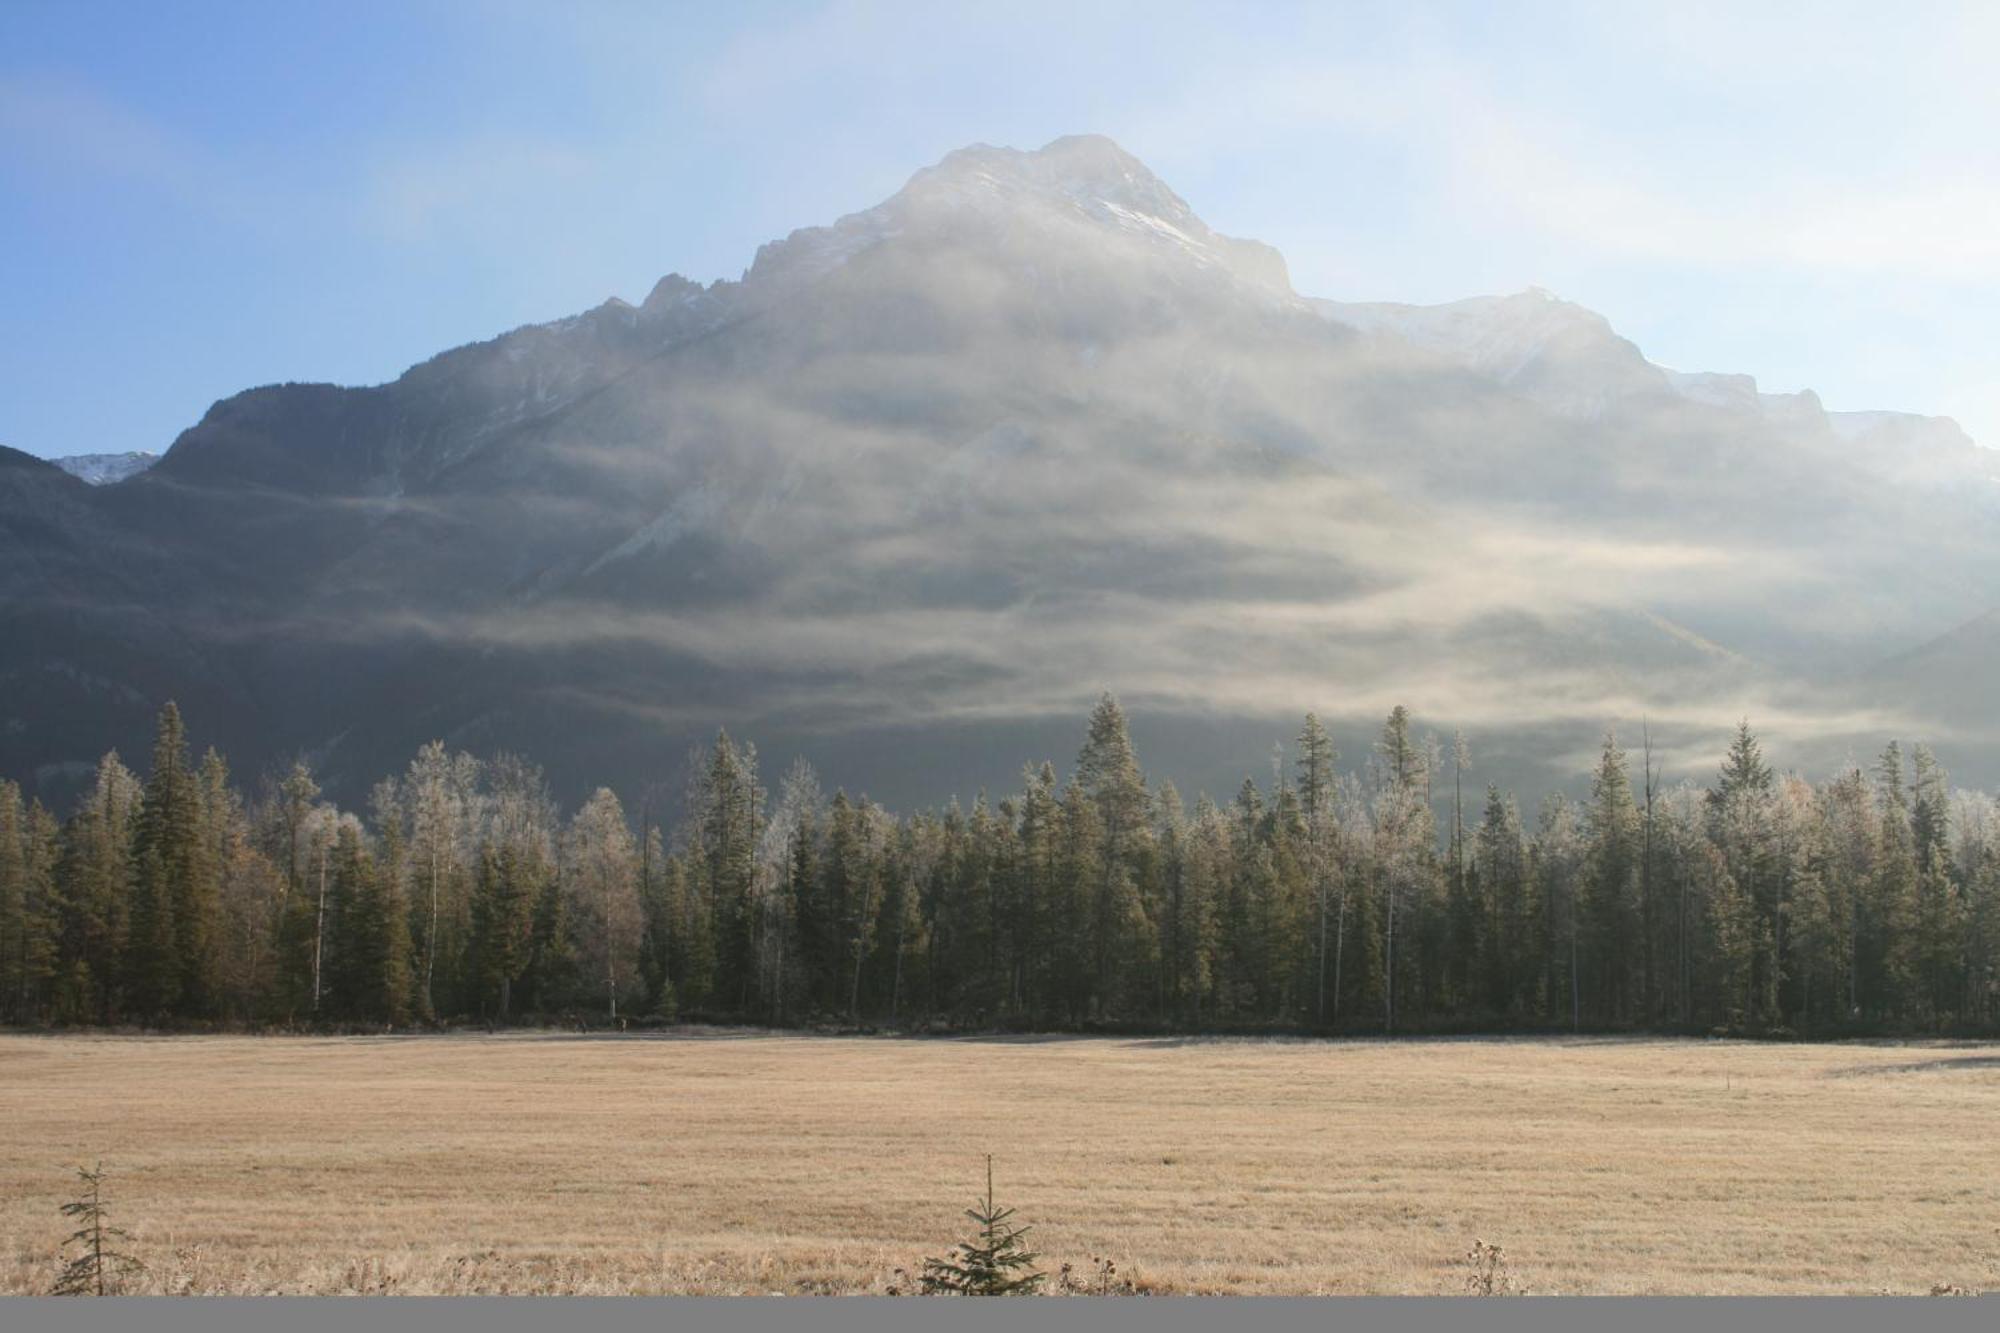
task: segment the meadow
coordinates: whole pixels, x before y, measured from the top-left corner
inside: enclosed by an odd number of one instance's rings
[[[1960,1043],[1812,1045],[1633,1039],[1339,1041],[1106,1038],[888,1039],[693,1031],[655,1034],[272,1037],[0,1036],[0,1293],[41,1293],[52,1282],[77,1164],[104,1161],[112,1216],[147,1269],[136,1290],[197,1293],[462,1292],[806,1293],[907,1291],[921,1262],[961,1237],[991,1152],[1000,1203],[1017,1207],[1046,1271],[1089,1283],[1148,1292],[1336,1294],[1464,1292],[1473,1242],[1498,1244],[1514,1285],[1539,1293],[1873,1293],[2000,1288],[2000,1045]]]

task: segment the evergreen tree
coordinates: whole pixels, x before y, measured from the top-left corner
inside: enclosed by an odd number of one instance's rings
[[[347,822],[339,829],[334,854],[334,883],[339,908],[334,949],[337,1011],[352,1018],[398,1025],[407,1021],[409,1013],[409,934],[402,888],[387,872],[383,863],[368,854],[357,827]]]
[[[1594,782],[1589,818],[1590,858],[1584,905],[1583,972],[1596,1014],[1603,1019],[1616,1022],[1628,1016],[1634,991],[1628,969],[1638,938],[1635,890],[1641,850],[1639,816],[1634,802],[1625,755],[1612,733],[1607,732]]]
[[[1018,834],[1017,893],[1022,919],[1019,937],[1024,956],[1019,965],[1021,1008],[1030,1017],[1043,1021],[1051,1015],[1057,988],[1058,870],[1063,843],[1061,810],[1054,767],[1048,762],[1024,770]]]
[[[1534,913],[1528,882],[1527,848],[1517,808],[1496,786],[1489,786],[1483,816],[1476,834],[1477,903],[1480,919],[1478,961],[1487,1006],[1497,1015],[1514,1018],[1533,1012],[1534,968]]]
[[[1739,726],[1711,786],[1659,787],[1649,745],[1643,802],[1615,737],[1607,736],[1585,805],[1551,797],[1530,839],[1508,793],[1490,786],[1476,830],[1466,829],[1463,746],[1416,739],[1406,710],[1391,712],[1365,774],[1337,774],[1325,730],[1308,717],[1291,764],[1280,749],[1268,789],[1248,779],[1227,808],[1201,795],[1190,814],[1170,783],[1150,794],[1114,700],[1095,709],[1073,782],[1060,787],[1052,764],[1024,768],[1018,794],[898,817],[843,793],[822,807],[810,770],[795,766],[767,811],[751,748],[722,737],[694,763],[686,816],[670,852],[647,803],[635,838],[614,795],[600,790],[564,826],[539,769],[508,755],[483,763],[428,745],[408,771],[373,788],[369,828],[325,801],[303,763],[267,783],[247,808],[216,753],[192,767],[178,712],[163,709],[152,770],[143,785],[108,754],[65,825],[0,781],[0,1019],[24,1023],[322,1018],[393,1023],[422,1010],[422,976],[433,965],[437,1012],[505,1017],[570,1009],[740,1015],[781,1023],[839,1014],[854,1022],[1073,1025],[1139,1017],[1183,1027],[1374,1023],[1399,1031],[1476,1021],[1512,1026],[1652,1023],[1799,1032],[1989,1030],[2000,1018],[2000,801],[1953,789],[1928,748],[1890,745],[1870,776],[1852,767],[1820,783],[1772,770],[1748,725]],[[1451,762],[1450,826],[1440,830],[1433,786]]]
[[[574,817],[563,841],[562,884],[568,899],[566,909],[578,944],[577,959],[585,983],[612,1022],[618,1020],[621,995],[630,1007],[640,988],[638,961],[643,923],[638,881],[638,852],[618,799],[609,789],[599,788]]]
[[[984,1199],[966,1213],[979,1229],[975,1238],[960,1243],[953,1258],[925,1260],[921,1288],[927,1294],[994,1296],[1032,1293],[1045,1277],[1032,1266],[1038,1255],[1027,1249],[1025,1239],[1028,1228],[1012,1225],[1013,1209],[999,1209],[994,1201],[991,1158],[987,1157],[987,1187]]]
[[[37,800],[30,803],[22,824],[20,868],[21,874],[14,1008],[19,1021],[43,1021],[53,1014],[56,997],[54,985],[60,969],[61,889],[57,874],[60,851],[60,829],[52,815]]]
[[[1145,782],[1129,737],[1125,715],[1115,699],[1107,692],[1094,708],[1078,759],[1074,784],[1093,807],[1099,840],[1097,872],[1090,889],[1091,986],[1089,1007],[1101,1016],[1123,998],[1121,963],[1129,957],[1133,946],[1132,927],[1141,914],[1139,884],[1144,874],[1149,846],[1147,815],[1149,803]]]
[[[1899,742],[1889,742],[1877,764],[1878,847],[1875,878],[1869,889],[1876,919],[1880,922],[1883,981],[1881,1002],[1886,1013],[1906,1016],[1922,1009],[1919,961],[1920,877],[1911,811]]]
[[[570,916],[570,900],[557,876],[534,864],[522,862],[516,872],[523,877],[534,904],[529,934],[527,988],[537,1010],[547,1012],[576,1002],[587,983],[579,956],[577,933]]]
[[[65,910],[64,945],[76,1003],[73,1016],[110,1024],[121,1013],[122,965],[128,930],[131,885],[134,872],[131,856],[142,790],[139,781],[122,763],[114,750],[100,759],[92,786],[65,829],[61,875]]]
[[[1305,876],[1311,900],[1313,1018],[1322,1026],[1330,1020],[1331,953],[1336,879],[1339,859],[1338,828],[1335,807],[1337,753],[1331,739],[1315,714],[1308,713],[1298,741],[1298,798],[1304,824],[1302,850]]]
[[[708,945],[714,956],[713,991],[734,1013],[748,1012],[755,977],[757,854],[764,816],[764,798],[757,780],[754,748],[735,744],[724,731],[719,733],[692,794],[693,814],[690,825],[690,869],[695,876],[694,889],[707,918]]]
[[[222,878],[236,806],[228,784],[228,768],[218,752],[210,747],[192,775],[183,871],[177,882],[178,897],[174,907],[182,1011],[192,1017],[212,1018],[220,1015],[224,999],[221,972],[223,943]]]
[[[203,895],[193,885],[202,868],[198,849],[200,816],[194,775],[189,771],[185,733],[177,707],[170,701],[159,714],[151,772],[144,787],[134,838],[134,871],[126,962],[126,989],[132,1011],[142,1018],[159,1020],[182,1011],[182,1002],[202,999],[183,992],[189,976],[180,914]]]
[[[26,1018],[26,985],[29,930],[27,919],[28,880],[26,815],[17,783],[0,779],[0,1014],[18,1022]]]
[[[1765,1024],[1779,1018],[1777,999],[1780,980],[1776,950],[1778,907],[1781,880],[1774,817],[1775,775],[1762,756],[1761,747],[1746,720],[1740,724],[1709,796],[1711,838],[1722,857],[1724,877],[1717,902],[1729,992],[1736,1002],[1726,1006],[1736,1023]]]
[[[673,953],[679,905],[670,889],[669,863],[658,828],[642,822],[640,891],[642,912],[642,931],[638,965],[646,996],[647,1012],[655,1018],[672,1018],[678,1010],[673,981]],[[673,874],[678,877],[678,865],[673,866]]]
[[[505,1021],[514,1015],[514,984],[533,968],[533,999],[542,1009],[566,999],[557,982],[567,980],[567,942],[561,903],[552,879],[541,884],[519,846],[482,847],[471,906],[473,949],[482,1010]]]

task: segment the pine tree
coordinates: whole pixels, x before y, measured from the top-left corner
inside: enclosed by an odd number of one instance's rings
[[[1330,1019],[1329,991],[1333,921],[1334,882],[1337,871],[1337,823],[1334,810],[1337,753],[1331,739],[1315,714],[1308,713],[1298,741],[1298,796],[1304,820],[1304,865],[1311,896],[1313,943],[1313,1017],[1322,1026]]]
[[[713,950],[712,991],[736,1013],[747,1012],[755,976],[757,852],[764,818],[764,794],[757,780],[755,748],[738,745],[722,730],[707,755],[691,795],[690,850],[695,892],[707,917],[708,947]]]
[[[1528,882],[1527,851],[1517,808],[1496,786],[1489,786],[1482,820],[1476,833],[1477,907],[1480,917],[1478,961],[1487,1006],[1498,1016],[1518,1016],[1530,1011],[1534,979],[1533,914]]]
[[[1904,780],[1901,746],[1892,740],[1885,749],[1877,764],[1877,802],[1880,827],[1876,873],[1869,892],[1881,927],[1885,1001],[1888,1011],[1905,1017],[1922,1012],[1920,953],[1920,876],[1910,802]]]
[[[223,858],[234,808],[226,764],[216,750],[209,748],[192,776],[183,872],[177,887],[178,897],[175,904],[176,946],[180,961],[181,1010],[191,1017],[214,1018],[222,1009],[221,963],[223,940],[222,897]]]
[[[991,1158],[988,1154],[986,1196],[965,1214],[980,1228],[975,1238],[958,1243],[955,1255],[946,1259],[926,1258],[921,1279],[923,1294],[990,1296],[1026,1294],[1036,1291],[1046,1276],[1032,1266],[1039,1255],[1027,1248],[1025,1238],[1030,1228],[1011,1224],[1015,1209],[999,1209],[994,1200]]]
[[[1045,763],[1024,769],[1018,828],[1017,897],[1022,918],[1018,936],[1024,956],[1018,965],[1021,1010],[1032,1019],[1045,1019],[1050,1013],[1055,995],[1057,869],[1060,856],[1062,819],[1053,764]]]
[[[76,999],[76,1016],[110,1024],[120,1016],[122,987],[121,973],[129,926],[130,894],[134,871],[131,855],[143,788],[114,751],[100,758],[92,787],[65,828],[61,876],[65,889],[64,949],[70,965]]]
[[[1617,1022],[1628,1015],[1633,983],[1628,971],[1637,936],[1635,888],[1641,850],[1639,816],[1634,802],[1625,756],[1613,733],[1607,732],[1594,782],[1589,818],[1590,859],[1583,911],[1586,936],[1584,969],[1594,1008],[1603,1019]]]
[[[1306,818],[1309,822],[1331,811],[1335,787],[1335,766],[1338,756],[1331,738],[1315,714],[1307,713],[1297,744],[1299,752],[1296,762],[1299,799]]]
[[[133,1012],[146,1019],[163,1019],[180,1012],[187,974],[179,914],[196,896],[190,884],[197,869],[198,811],[193,775],[188,771],[185,734],[177,707],[169,701],[159,715],[151,772],[144,787],[134,840],[134,873],[126,963],[126,989]]]
[[[1530,847],[1530,871],[1535,899],[1539,907],[1536,951],[1543,961],[1540,1011],[1576,1031],[1581,1023],[1580,949],[1578,899],[1586,852],[1574,805],[1558,793],[1551,793],[1543,803],[1536,832]]]
[[[1410,990],[1409,940],[1419,935],[1412,925],[1419,916],[1434,864],[1435,830],[1427,798],[1429,767],[1423,752],[1412,739],[1408,710],[1398,704],[1388,716],[1376,748],[1378,779],[1374,802],[1371,857],[1382,928],[1383,970],[1381,990],[1384,1030],[1394,1032],[1400,992]]]
[[[1722,955],[1730,962],[1731,992],[1741,1003],[1729,1006],[1736,1023],[1763,1024],[1777,1020],[1780,978],[1776,950],[1778,910],[1781,889],[1775,832],[1776,776],[1762,757],[1761,747],[1746,720],[1740,724],[1709,796],[1711,836],[1723,859],[1725,878],[1720,899],[1728,944]]]
[[[1129,737],[1125,715],[1112,695],[1102,695],[1090,718],[1086,739],[1079,753],[1074,784],[1092,804],[1101,841],[1098,871],[1090,890],[1091,1008],[1101,1016],[1122,999],[1120,965],[1131,952],[1130,926],[1139,913],[1139,886],[1148,850],[1147,810],[1149,803],[1144,779]]]
[[[678,1001],[673,982],[673,953],[676,936],[676,921],[680,914],[677,888],[681,874],[678,861],[669,862],[658,828],[642,821],[640,893],[644,918],[638,964],[647,999],[647,1011],[653,1018],[670,1019],[677,1013]]]
[[[567,910],[579,943],[578,962],[587,985],[613,1022],[617,1021],[620,993],[637,993],[638,959],[643,922],[638,883],[638,852],[619,801],[609,789],[599,788],[578,812],[564,837],[562,883],[568,897]]]
[[[401,888],[363,845],[358,828],[350,823],[341,825],[333,854],[335,894],[338,905],[334,943],[336,1011],[350,1017],[399,1025],[408,1019],[408,922]]]
[[[0,780],[0,1013],[18,1022],[25,1018],[28,939],[27,905],[28,891],[27,842],[26,818],[18,785],[9,780]]]
[[[481,849],[471,908],[473,956],[480,989],[480,1009],[504,1022],[513,1016],[515,983],[532,970],[534,999],[543,1009],[566,998],[570,967],[568,934],[560,891],[552,878],[544,886],[535,882],[519,847],[490,845]]]
[[[116,1248],[131,1237],[109,1222],[109,1205],[103,1194],[105,1174],[101,1161],[92,1168],[76,1168],[84,1189],[77,1199],[62,1206],[61,1213],[79,1223],[78,1228],[64,1240],[64,1251],[76,1250],[75,1255],[66,1260],[51,1293],[58,1296],[85,1295],[103,1296],[114,1294],[121,1279],[144,1272],[142,1262]]]
[[[60,828],[52,815],[36,799],[28,807],[23,832],[23,873],[19,938],[17,1016],[23,1021],[43,1020],[51,1015],[56,998],[53,987],[60,970],[62,899],[58,870],[60,854]]]

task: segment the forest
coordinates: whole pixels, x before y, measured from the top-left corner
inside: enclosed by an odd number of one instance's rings
[[[601,788],[565,819],[537,767],[517,755],[480,759],[433,742],[372,790],[365,813],[332,805],[303,761],[240,791],[215,750],[194,759],[178,708],[165,706],[144,780],[112,752],[66,819],[0,781],[0,1020],[22,1025],[363,1030],[558,1022],[601,1027],[679,1021],[905,1030],[1135,1030],[1366,1033],[1589,1031],[1721,1032],[1763,1036],[1990,1032],[2000,1025],[2000,803],[1955,789],[1925,745],[1815,781],[1773,768],[1749,724],[1739,726],[1709,785],[1663,782],[1648,743],[1634,757],[1607,733],[1585,801],[1549,794],[1530,817],[1499,787],[1471,788],[1467,741],[1418,735],[1405,708],[1392,711],[1360,763],[1341,771],[1333,739],[1312,714],[1265,786],[1249,778],[1226,804],[1147,783],[1116,699],[1098,702],[1067,780],[1049,762],[1024,769],[1018,793],[901,816],[822,783],[802,760],[767,787],[754,748],[723,735],[690,757],[688,787],[670,802],[653,788],[632,808]]]

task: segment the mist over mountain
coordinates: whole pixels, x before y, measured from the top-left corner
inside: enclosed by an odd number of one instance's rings
[[[1149,768],[1189,789],[1230,790],[1317,708],[1352,759],[1392,704],[1472,734],[1484,776],[1566,781],[1605,726],[1650,727],[1670,764],[1706,772],[1723,729],[1748,715],[1791,763],[1829,765],[1893,736],[1928,735],[1967,779],[2000,777],[2000,742],[1982,676],[2000,579],[2000,464],[1948,421],[1896,413],[1827,413],[1813,394],[1766,394],[1748,377],[1654,366],[1600,316],[1540,291],[1426,307],[1307,299],[1270,247],[1213,233],[1166,184],[1107,139],[1084,136],[1028,152],[978,146],[951,154],[879,206],[763,246],[741,280],[702,286],[670,274],[648,295],[443,353],[382,386],[268,385],[217,403],[151,467],[101,487],[28,455],[0,450],[0,765],[57,797],[109,746],[140,755],[156,708],[168,697],[246,773],[303,752],[348,801],[427,741],[534,756],[570,799],[592,786],[676,782],[686,748],[724,725],[778,763],[804,752],[835,782],[895,803],[1012,784],[1023,762],[1073,755],[1083,714],[1100,689],[1120,694]]]

